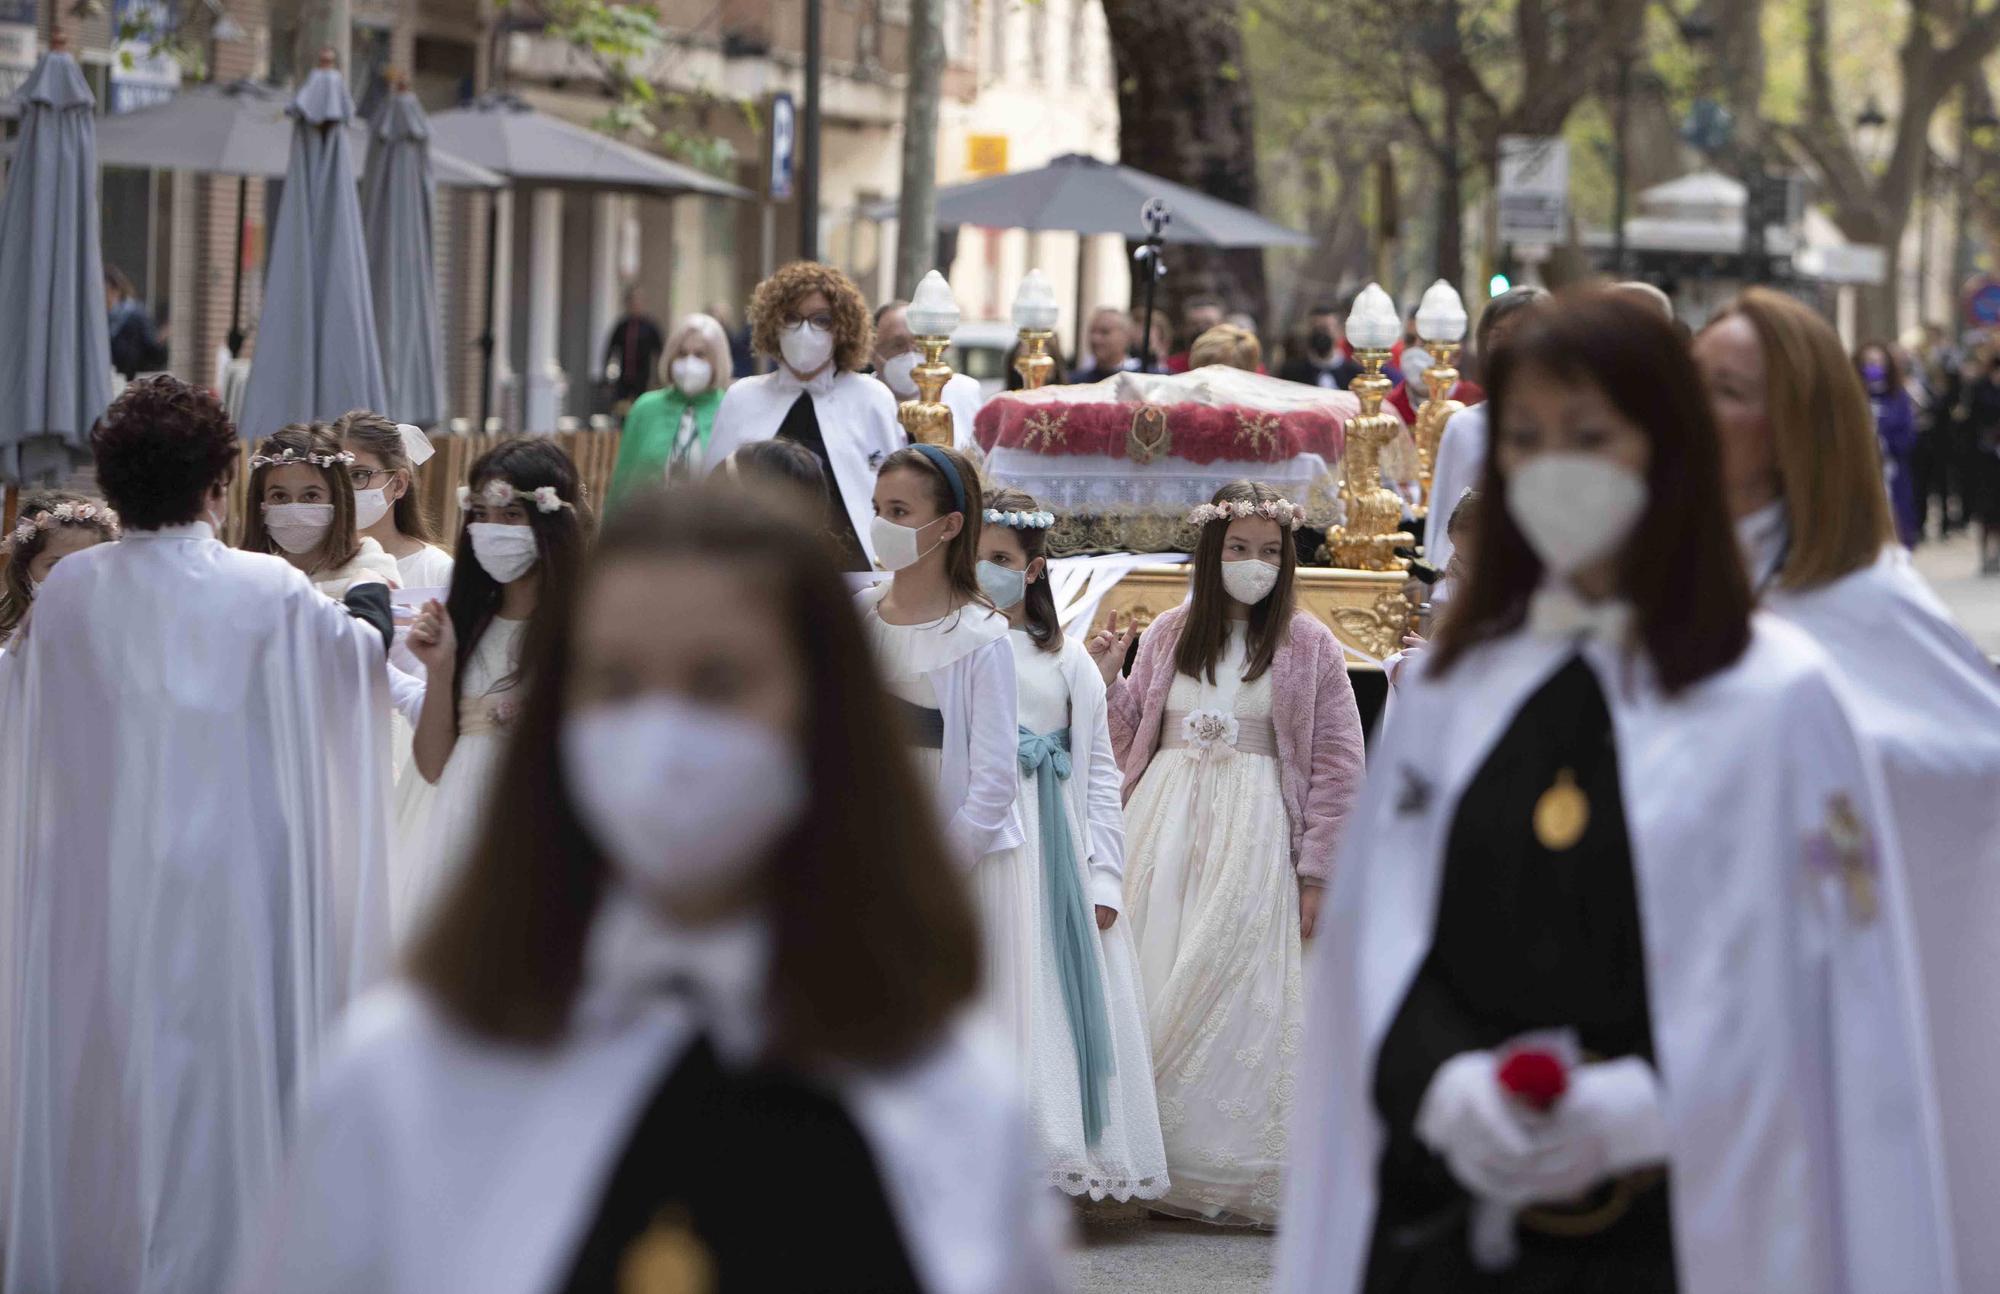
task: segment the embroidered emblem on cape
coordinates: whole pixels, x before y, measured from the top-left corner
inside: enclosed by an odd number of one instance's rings
[[[1156,458],[1165,456],[1171,451],[1172,435],[1168,425],[1166,408],[1157,405],[1143,404],[1135,411],[1127,439],[1127,456],[1133,462],[1142,465],[1148,464]]]
[[[1573,770],[1564,767],[1558,772],[1554,781],[1538,798],[1532,816],[1534,834],[1541,845],[1552,852],[1561,853],[1575,847],[1584,835],[1590,821],[1590,806],[1587,794],[1577,785]]]
[[[1423,813],[1428,807],[1433,794],[1433,784],[1409,765],[1403,765],[1399,770],[1402,781],[1395,803],[1395,811],[1398,816],[1407,816]]]
[[[1874,922],[1880,908],[1877,884],[1878,861],[1871,834],[1847,795],[1839,792],[1828,799],[1826,820],[1808,841],[1808,864],[1816,874],[1836,880],[1840,885],[1848,918],[1853,925],[1864,926]]]
[[[867,461],[871,472],[877,471],[887,455],[881,451],[876,451],[869,454]]]
[[[619,1265],[617,1284],[620,1294],[706,1294],[718,1287],[714,1259],[694,1230],[684,1211],[676,1207],[662,1210],[649,1227],[626,1250]]]

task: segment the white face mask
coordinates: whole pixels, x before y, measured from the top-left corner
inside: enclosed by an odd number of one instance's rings
[[[366,530],[387,514],[391,506],[383,488],[355,490],[355,523],[357,530]]]
[[[1224,561],[1221,565],[1222,586],[1231,598],[1246,605],[1255,605],[1268,596],[1276,586],[1281,574],[1279,566],[1255,558],[1232,561]]]
[[[706,358],[699,356],[683,356],[674,360],[670,366],[670,373],[677,388],[685,395],[694,396],[710,390],[714,375],[713,366]]]
[[[1647,507],[1649,495],[1645,480],[1634,472],[1599,455],[1579,453],[1542,454],[1511,475],[1505,490],[1508,512],[1548,571],[1563,578],[1621,549]]]
[[[882,516],[876,516],[871,523],[871,539],[877,557],[885,569],[894,572],[913,566],[945,540],[941,539],[927,548],[919,548],[921,532],[942,523],[946,518],[940,517],[920,527],[902,526]]]
[[[262,504],[262,512],[265,529],[275,543],[288,553],[301,554],[313,550],[323,542],[332,527],[335,511],[333,504]]]
[[[796,822],[807,801],[807,782],[800,754],[792,743],[765,725],[719,709],[655,693],[633,702],[598,705],[572,714],[563,723],[560,744],[565,778],[583,824],[616,867],[641,889],[665,896],[704,896],[729,883],[747,878],[779,837]]]
[[[475,558],[488,575],[500,584],[509,584],[521,578],[536,564],[540,553],[533,526],[489,523],[470,523],[468,532]]]
[[[976,578],[981,589],[998,610],[1005,611],[1024,600],[1028,582],[1025,570],[1003,567],[982,559],[976,566]]]
[[[913,375],[919,360],[917,353],[913,351],[885,360],[880,370],[883,381],[895,394],[904,399],[914,398],[920,392]]]
[[[797,327],[781,329],[780,348],[784,360],[797,376],[803,377],[812,375],[825,365],[833,354],[834,341],[830,332],[822,330],[810,323],[802,321]]]

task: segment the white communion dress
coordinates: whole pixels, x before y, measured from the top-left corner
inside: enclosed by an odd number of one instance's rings
[[[427,782],[412,761],[398,779],[391,891],[391,917],[396,940],[401,944],[419,924],[475,843],[488,795],[519,701],[516,683],[528,621],[493,618],[465,663],[461,676],[458,738],[436,785]]]
[[[1159,1205],[1166,1211],[1215,1223],[1275,1226],[1303,1028],[1302,955],[1297,892],[1274,728],[1271,673],[1244,683],[1245,641],[1241,626],[1232,626],[1213,683],[1179,674],[1172,684],[1159,747],[1127,805],[1130,843],[1126,895],[1148,1008],[1158,1102],[1172,1186]],[[1204,748],[1188,735],[1190,714],[1220,733]]]
[[[986,950],[985,1001],[1021,1066],[1029,1118],[1050,1183],[1072,1196],[1157,1199],[1167,1188],[1167,1168],[1153,1086],[1151,1056],[1129,922],[1122,918],[1100,933],[1094,915],[1098,901],[1116,910],[1120,860],[1090,826],[1094,776],[1116,840],[1118,775],[1105,722],[1100,678],[1081,643],[1069,638],[1058,652],[1042,651],[1023,629],[1009,633],[1015,662],[1024,768],[1038,754],[1039,767],[1021,774],[1019,800],[1024,844],[981,861],[975,872],[975,891]],[[1042,807],[1052,799],[1059,805],[1066,840],[1075,885],[1065,885],[1049,869]],[[1086,1094],[1080,1052],[1089,1047],[1110,1063]],[[1065,974],[1063,961],[1080,953],[1089,962]],[[1094,1027],[1079,1024],[1075,1014],[1091,1011]],[[1056,778],[1054,793],[1043,792],[1041,778]],[[1096,1000],[1070,1005],[1080,989]],[[1083,687],[1097,687],[1099,698],[1076,694]],[[1079,1043],[1078,1030],[1092,1034],[1089,1043]]]

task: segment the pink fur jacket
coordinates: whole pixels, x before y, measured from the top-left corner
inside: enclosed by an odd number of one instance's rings
[[[1341,647],[1330,629],[1310,613],[1297,612],[1271,663],[1273,719],[1280,756],[1282,794],[1290,825],[1292,862],[1303,883],[1324,885],[1329,879],[1341,830],[1358,797],[1365,766],[1363,734]],[[1160,615],[1143,634],[1130,676],[1116,680],[1107,694],[1109,729],[1123,775],[1123,793],[1127,803],[1160,746],[1162,722],[1175,673],[1174,656],[1187,607],[1181,606]]]

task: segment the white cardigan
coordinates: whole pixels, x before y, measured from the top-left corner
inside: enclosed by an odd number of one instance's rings
[[[967,606],[957,613],[962,619],[952,633],[974,636],[981,644],[940,668],[926,672],[945,724],[936,802],[948,841],[967,868],[989,855],[1017,847],[1025,839],[1018,811],[1018,701],[1009,625],[1000,614],[979,606]],[[891,585],[886,581],[856,594],[857,611],[871,616]],[[974,714],[1004,716],[1004,721],[974,725]]]
[[[875,559],[870,533],[876,472],[883,459],[908,443],[899,423],[894,396],[883,383],[870,376],[831,369],[805,384],[782,367],[770,373],[740,380],[729,387],[716,414],[703,464],[711,472],[740,446],[774,438],[801,393],[810,394],[839,495],[857,537],[872,566]]]
[[[1110,739],[1105,691],[1101,673],[1076,635],[1065,635],[1058,662],[1070,692],[1070,736],[1073,773],[1066,787],[1079,822],[1086,824],[1089,868],[1088,899],[1092,904],[1123,911],[1124,821],[1122,803],[1122,775]]]

